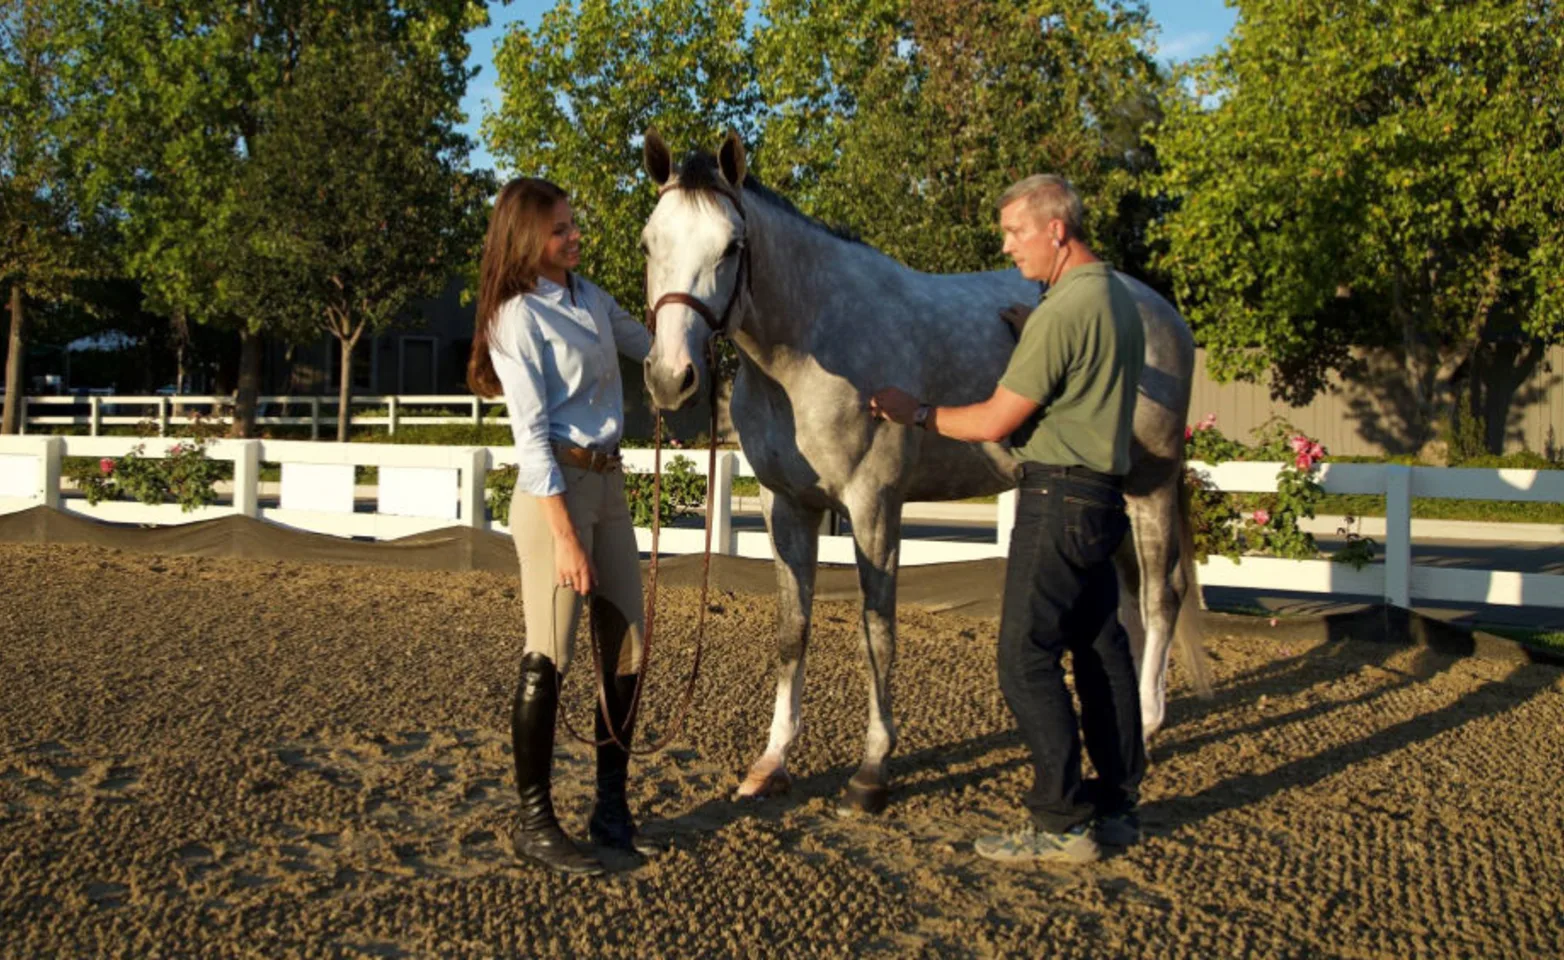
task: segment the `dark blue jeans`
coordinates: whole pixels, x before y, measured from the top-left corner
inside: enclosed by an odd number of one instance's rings
[[[1061,833],[1094,816],[1127,810],[1135,805],[1146,763],[1135,671],[1126,633],[1117,620],[1118,584],[1112,558],[1129,528],[1123,498],[1115,479],[1073,468],[1025,464],[1009,555],[998,647],[998,678],[1034,764],[1034,786],[1024,799],[1038,828]],[[1076,690],[1081,706],[1079,722],[1064,677],[1062,662],[1066,650],[1071,654]],[[1099,779],[1083,785],[1081,770],[1082,735]]]

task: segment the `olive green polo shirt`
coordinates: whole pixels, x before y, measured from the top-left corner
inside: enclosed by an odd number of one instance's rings
[[[1052,287],[1030,317],[999,385],[1042,405],[1011,437],[1012,450],[1020,459],[1061,466],[1082,466],[1105,474],[1122,475],[1129,471],[1133,413],[1144,359],[1144,331],[1132,294],[1106,263],[1097,262],[1071,269]]]

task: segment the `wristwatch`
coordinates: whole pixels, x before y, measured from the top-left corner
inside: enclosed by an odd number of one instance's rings
[[[928,420],[933,411],[932,405],[925,403],[921,403],[917,408],[912,419],[912,425],[921,429],[928,429]]]

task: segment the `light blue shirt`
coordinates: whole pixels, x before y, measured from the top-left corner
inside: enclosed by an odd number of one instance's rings
[[[597,286],[579,277],[570,276],[572,291],[540,276],[535,291],[510,299],[499,308],[490,340],[490,356],[502,387],[515,442],[518,471],[514,491],[543,497],[564,492],[565,482],[551,448],[552,440],[605,451],[616,448],[622,436],[624,417],[623,390],[617,352],[643,362],[653,342],[649,331]]]

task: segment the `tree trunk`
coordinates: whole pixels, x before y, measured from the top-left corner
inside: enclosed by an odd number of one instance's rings
[[[341,352],[339,375],[339,398],[337,424],[337,439],[339,443],[347,441],[351,417],[349,400],[352,392],[352,363],[354,350],[362,332],[361,328],[348,337],[340,338]]]
[[[25,387],[23,372],[24,346],[24,316],[22,290],[19,284],[13,284],[10,295],[10,311],[11,317],[5,381],[5,394],[3,412],[0,416],[0,434],[18,434],[21,428],[20,418]]]
[[[250,439],[257,435],[255,421],[260,382],[261,352],[261,336],[245,326],[240,331],[241,348],[234,420],[232,433],[235,437]]]
[[[186,369],[190,338],[187,316],[183,308],[175,308],[170,319],[173,335],[176,358],[176,374],[174,386],[176,400],[175,413],[179,414],[182,410],[177,403],[177,397],[186,393]]]

